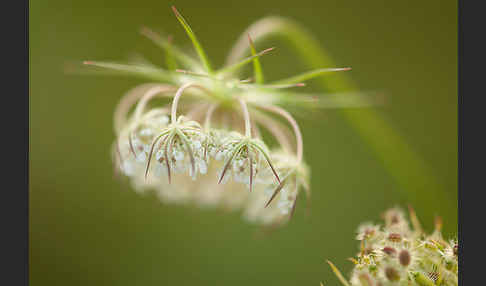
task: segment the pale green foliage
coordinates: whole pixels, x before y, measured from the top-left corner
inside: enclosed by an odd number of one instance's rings
[[[384,225],[376,225],[372,223],[364,223],[358,227],[356,239],[360,241],[360,250],[356,257],[350,259],[355,265],[349,282],[345,280],[337,268],[329,262],[331,267],[343,285],[362,286],[383,285],[381,286],[392,285],[409,286],[413,285],[426,286],[453,286],[458,285],[458,240],[444,240],[441,233],[442,223],[440,219],[436,220],[435,231],[431,234],[424,233],[414,211],[410,207],[410,218],[413,228],[410,227],[403,211],[399,208],[393,208],[383,213]]]

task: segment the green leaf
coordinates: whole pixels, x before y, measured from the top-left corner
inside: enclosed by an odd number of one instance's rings
[[[264,80],[263,72],[259,58],[260,57],[255,57],[253,60],[254,71],[255,81],[258,84],[263,84]],[[248,34],[248,38],[251,52],[252,56],[255,56],[257,54],[256,51],[254,44],[250,36],[250,34]]]
[[[259,57],[262,56],[275,49],[276,48],[268,48],[252,56],[246,58],[236,63],[223,68],[222,69],[218,71],[218,75],[223,75],[231,73],[236,71],[240,69],[247,64],[253,61]]]
[[[242,83],[244,84],[239,84],[239,87],[248,89],[249,88],[253,88],[262,90],[266,90],[285,89],[299,87],[305,86],[305,84],[304,83],[286,84],[260,84]]]
[[[165,70],[158,68],[146,65],[121,64],[117,63],[110,62],[90,61],[84,61],[82,64],[110,70],[113,70],[113,74],[128,75],[132,75],[140,77],[145,79],[149,79],[158,81],[171,83],[174,82],[174,78],[172,74]]]
[[[146,27],[141,27],[140,33],[149,39],[155,44],[160,47],[164,49],[166,52],[171,54],[175,60],[179,61],[186,67],[193,69],[197,69],[201,66],[196,60],[186,54],[178,48],[172,44],[168,37],[167,38],[163,37],[150,29]]]
[[[353,92],[331,93],[302,93],[286,91],[271,92],[263,90],[252,91],[244,98],[251,104],[257,104],[262,103],[262,98],[267,99],[267,104],[271,104],[285,106],[289,108],[296,107],[315,110],[324,109],[359,108],[384,105],[385,101],[383,93],[377,92]]]
[[[328,260],[327,262],[330,266],[332,270],[340,281],[344,286],[350,286],[350,285],[341,273],[333,263]]]
[[[195,34],[187,22],[174,6],[172,6],[172,9],[176,16],[176,17],[179,21],[185,30],[187,34],[191,40],[196,51],[203,65],[208,73],[212,73],[212,69],[209,61],[207,56],[197,38]]]
[[[272,84],[295,84],[303,82],[307,80],[309,80],[327,73],[329,73],[341,71],[347,71],[352,69],[350,68],[324,68],[322,69],[318,69],[310,71],[294,76],[284,79],[273,82]]]
[[[172,70],[172,71],[177,69],[177,63],[175,58],[173,49],[174,49],[173,45],[172,44],[172,37],[169,37],[168,40],[168,44],[169,44],[166,50],[165,49],[166,55],[166,65],[168,69],[168,70]]]
[[[281,92],[274,95],[278,103],[283,104],[297,104],[308,105],[312,108],[322,108],[326,109],[341,108],[360,108],[374,106],[379,106],[384,104],[384,97],[382,93],[378,92],[348,92],[336,93],[308,94],[293,92]]]

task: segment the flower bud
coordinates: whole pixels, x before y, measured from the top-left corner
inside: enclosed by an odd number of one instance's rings
[[[410,254],[407,250],[403,249],[405,250],[401,250],[399,254],[399,261],[402,266],[408,266],[410,264],[411,258]]]
[[[398,233],[390,233],[388,236],[388,240],[394,242],[400,242],[402,238],[400,234]]]
[[[390,247],[385,247],[381,250],[386,253],[386,254],[391,256],[396,254],[396,250],[394,248]]]
[[[400,276],[397,270],[391,267],[387,267],[386,269],[385,267],[385,275],[389,281],[398,281],[400,278]]]

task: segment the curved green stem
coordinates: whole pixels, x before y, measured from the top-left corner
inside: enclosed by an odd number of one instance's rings
[[[206,130],[207,132],[210,128],[211,120],[213,114],[215,110],[218,106],[218,104],[212,104],[209,108],[206,113],[204,127]]]
[[[175,89],[175,87],[167,85],[159,85],[161,86],[156,86],[150,89],[146,92],[144,94],[137,105],[134,112],[134,118],[137,119],[142,115],[144,111],[146,106],[150,100],[158,95],[163,94],[167,92]]]
[[[290,134],[290,130],[287,129],[287,127],[270,116],[260,111],[253,109],[252,111],[252,115],[254,119],[268,131],[269,131],[278,143],[285,151],[292,152],[292,149],[289,136],[286,134]]]
[[[436,197],[444,197],[444,185],[437,180],[432,170],[426,163],[423,158],[416,153],[399,132],[392,127],[376,110],[371,108],[361,109],[345,109],[339,109],[346,119],[370,146],[376,155],[382,162],[384,166],[403,188],[414,194],[407,196],[413,204],[424,204],[443,214],[449,213],[453,210],[457,210],[457,206],[454,200],[448,199],[446,204],[440,204]],[[268,17],[256,22],[244,31],[227,58],[227,64],[233,63],[251,53],[247,43],[247,35],[251,34],[255,42],[271,37],[277,37],[286,41],[300,55],[307,65],[314,69],[326,67],[334,67],[335,65],[326,51],[322,49],[320,43],[305,29],[294,21],[278,17]],[[323,87],[330,92],[357,91],[357,86],[347,77],[346,73],[337,73],[332,77],[321,77],[320,82]],[[457,220],[457,216],[450,218]]]
[[[203,89],[205,89],[203,87],[193,82],[188,82],[190,83],[186,83],[179,88],[176,93],[173,100],[171,110],[171,123],[174,124],[177,122],[177,109],[178,103],[184,91],[188,88],[193,86],[196,87]]]
[[[264,109],[279,115],[285,118],[289,123],[292,127],[296,138],[296,148],[297,148],[296,152],[297,160],[299,163],[302,161],[303,155],[303,143],[302,134],[298,125],[298,124],[291,114],[285,110],[277,106],[271,105],[257,105],[260,107]]]

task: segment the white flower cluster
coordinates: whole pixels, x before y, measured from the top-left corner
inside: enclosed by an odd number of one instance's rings
[[[202,128],[199,123],[182,116],[178,117],[176,124],[171,124],[169,115],[158,108],[146,112],[136,119],[131,119],[120,132],[114,147],[115,160],[117,166],[125,176],[129,177],[134,188],[139,192],[154,189],[163,202],[172,203],[193,203],[200,206],[218,206],[229,209],[241,209],[245,218],[251,221],[264,224],[278,224],[286,222],[290,216],[295,205],[300,184],[307,186],[308,172],[303,164],[298,165],[293,155],[286,152],[270,152],[264,142],[258,139],[248,138],[238,132],[222,129]]]
[[[414,230],[411,229],[403,211],[399,208],[392,208],[384,213],[383,217],[385,222],[384,226],[368,223],[364,223],[358,227],[356,239],[360,241],[360,251],[355,258],[350,259],[356,264],[351,274],[350,285],[356,286],[361,285],[365,286],[376,285],[398,285],[402,286],[417,285],[426,286],[441,285],[445,286],[458,285],[458,242],[454,240],[447,241],[443,239],[440,231],[442,222],[437,221],[435,230],[430,236],[423,233],[414,211],[410,208],[410,215]]]
[[[304,82],[330,73],[349,71],[349,67],[324,67],[267,83],[259,59],[275,49],[269,48],[258,51],[254,40],[263,40],[266,36],[250,27],[230,50],[227,63],[220,67],[214,67],[188,22],[176,8],[172,6],[173,13],[191,40],[197,58],[180,48],[171,41],[170,36],[157,33],[146,27],[139,32],[165,51],[166,62],[164,66],[155,65],[146,60],[123,63],[104,61],[84,61],[85,65],[98,69],[108,69],[112,73],[142,77],[151,82],[136,87],[121,98],[114,114],[114,127],[117,137],[113,149],[115,169],[128,177],[137,191],[155,190],[162,201],[174,203],[194,203],[200,206],[218,206],[231,209],[239,209],[248,220],[267,225],[279,225],[288,221],[294,212],[300,189],[304,189],[309,196],[309,171],[303,159],[303,138],[297,122],[285,107],[299,108],[304,111],[317,108],[369,106],[369,100],[363,100],[361,95],[350,101],[348,92],[345,101],[335,100],[337,94],[326,95],[291,91],[295,88],[305,86]],[[147,110],[150,101],[157,97],[172,99],[172,103]],[[271,151],[262,140],[262,134],[272,136],[279,147]],[[187,117],[177,116],[177,109],[183,92],[188,101],[180,103]],[[241,78],[249,64],[253,64],[253,76]],[[215,108],[219,111],[219,116],[214,115]],[[288,22],[292,26],[300,30],[298,26]],[[256,38],[252,39],[250,34],[256,34]],[[244,130],[240,126],[244,120]]]

